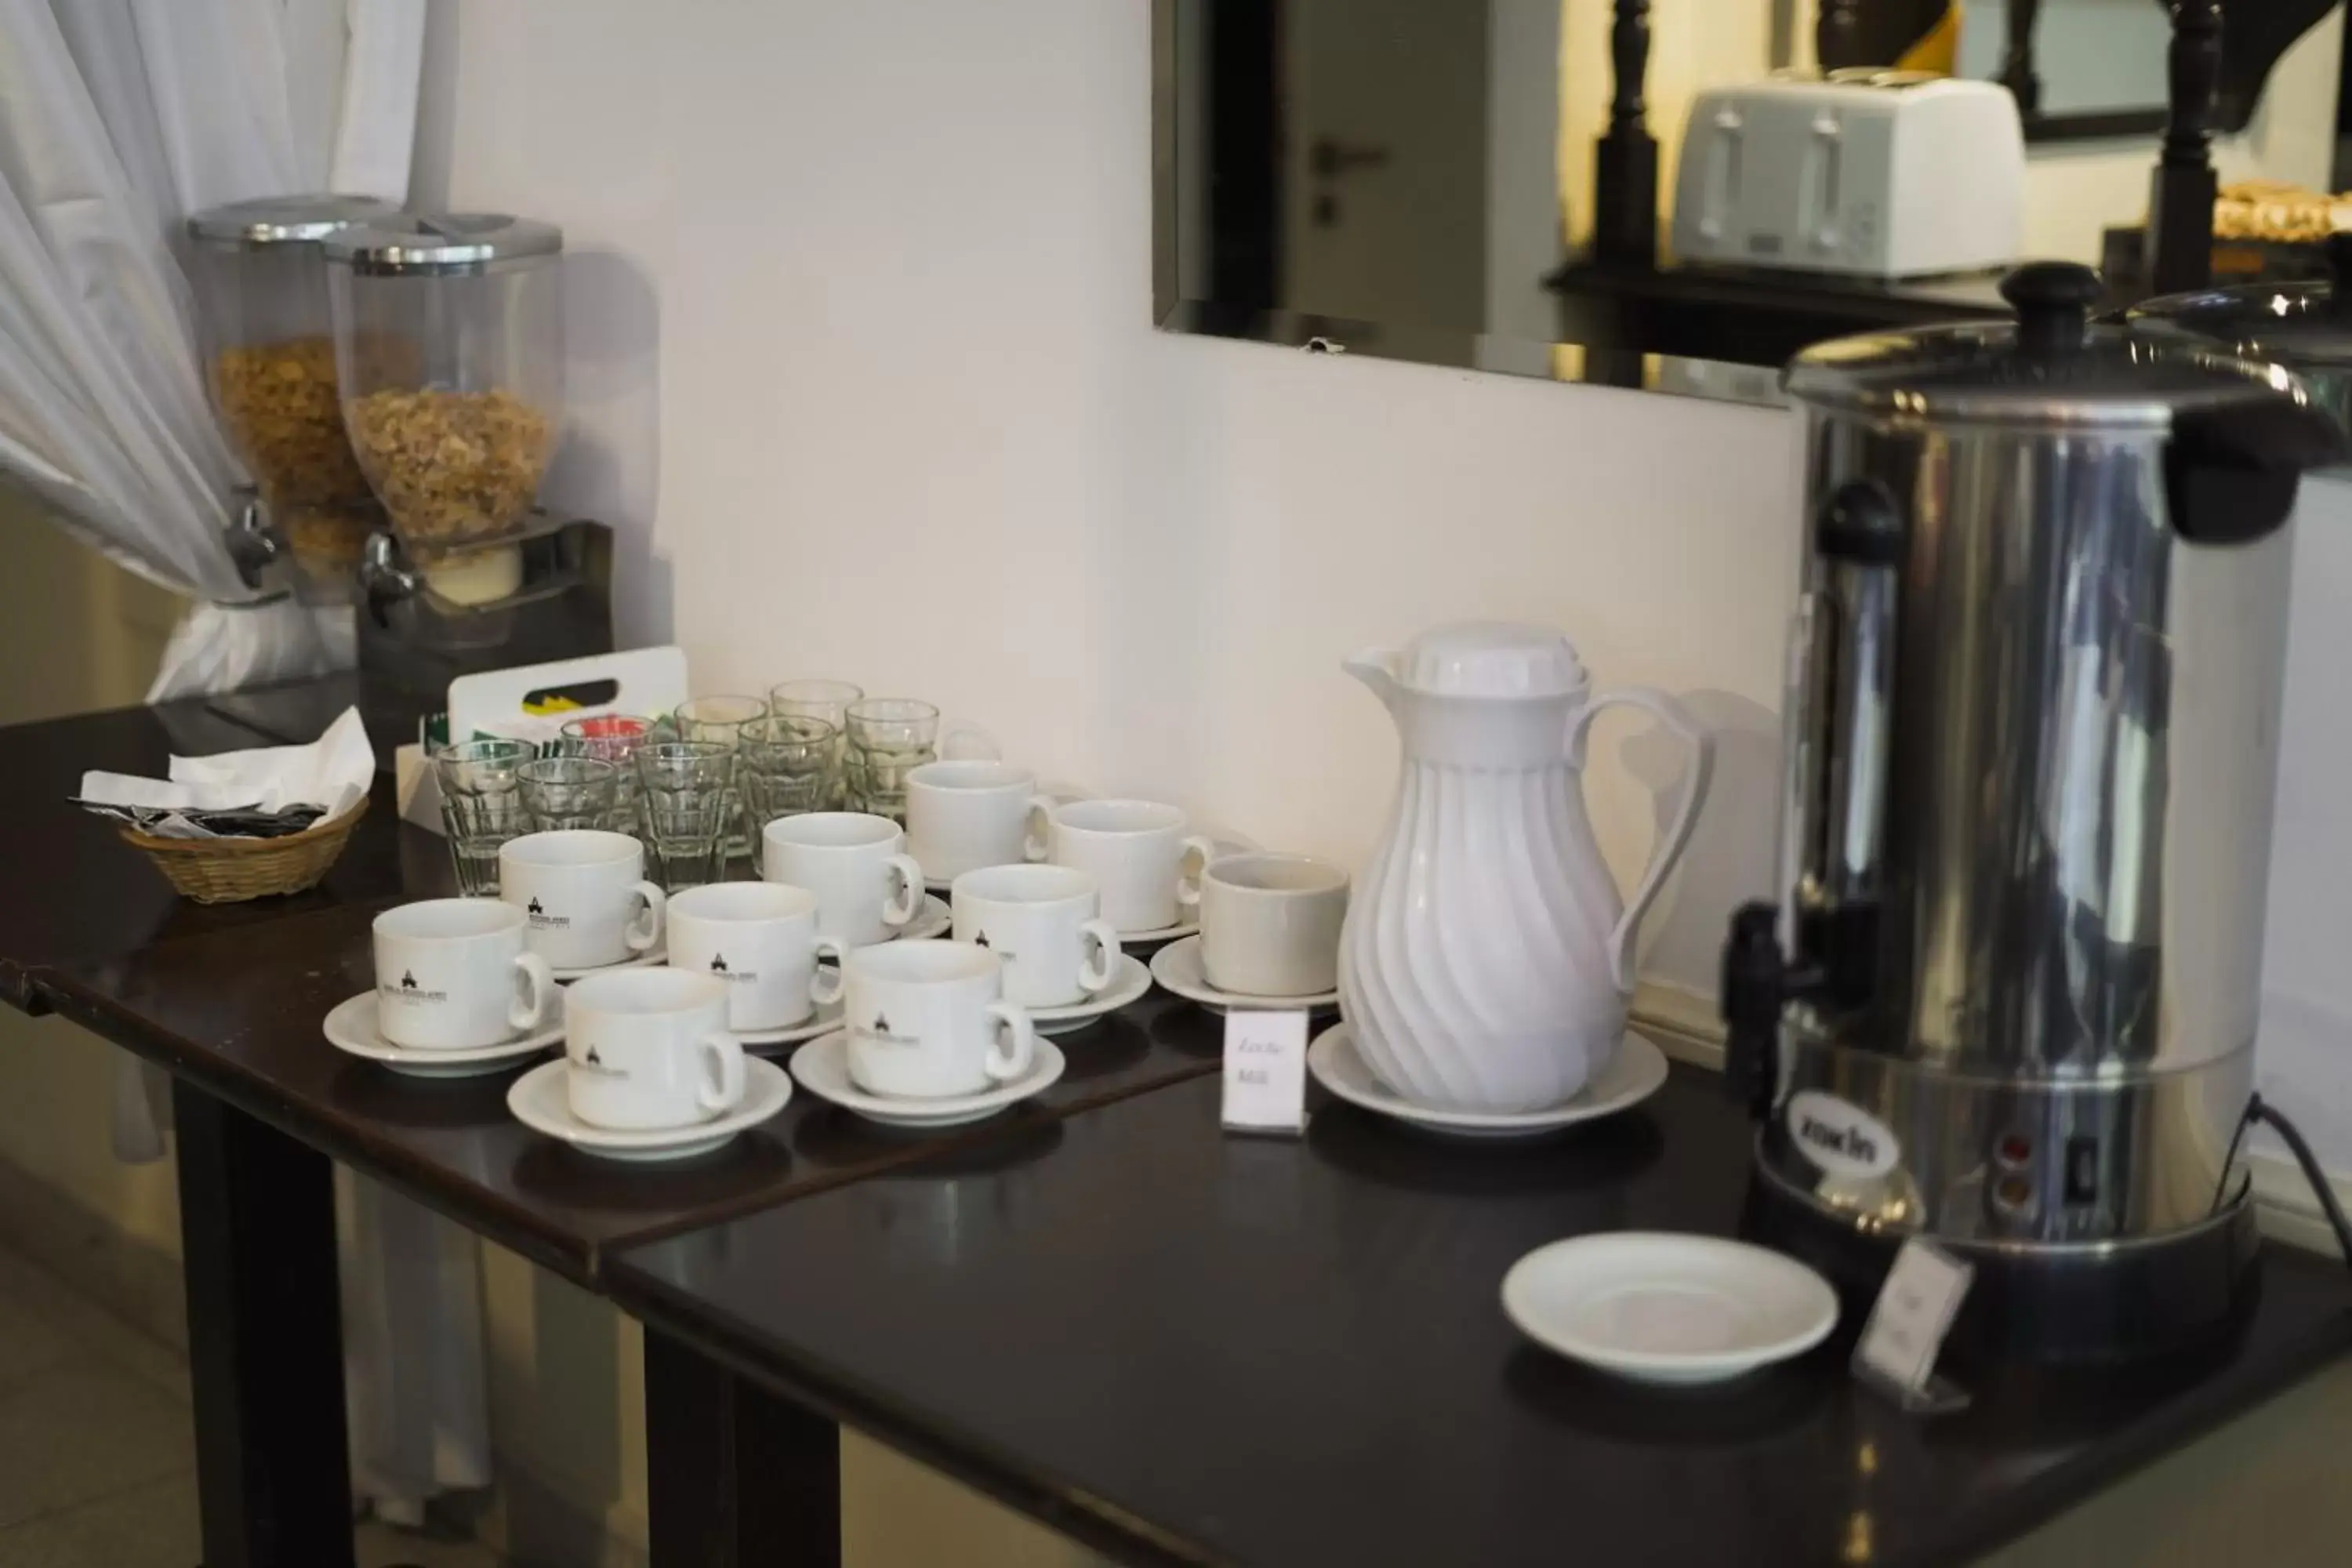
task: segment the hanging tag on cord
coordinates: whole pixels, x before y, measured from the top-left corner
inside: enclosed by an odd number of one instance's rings
[[[1303,1135],[1307,1121],[1305,1096],[1307,1013],[1302,1011],[1234,1012],[1226,1015],[1224,1028],[1223,1125],[1231,1131],[1294,1136]]]

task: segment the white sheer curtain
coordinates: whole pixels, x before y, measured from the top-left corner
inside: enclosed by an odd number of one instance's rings
[[[237,473],[205,402],[180,235],[186,214],[228,201],[320,190],[406,199],[426,0],[0,0],[0,476],[43,498],[71,530],[121,563],[196,601],[174,635],[150,698],[202,693],[324,670],[349,644],[348,611],[317,617],[289,601],[257,605],[219,543]],[[373,1183],[340,1182],[344,1308],[356,1485],[384,1514],[409,1520],[437,1489],[488,1481],[476,1250],[468,1238]],[[126,1158],[156,1158],[163,1151],[149,1098],[127,1081],[116,1099],[116,1143]]]
[[[198,208],[247,197],[330,189],[405,198],[425,0],[0,0],[0,471],[46,501],[71,530],[122,564],[196,601],[173,639],[151,697],[193,694],[322,670],[349,645],[347,629],[286,602],[256,606],[219,543],[237,472],[207,409],[196,362],[190,289],[178,258],[180,219]]]

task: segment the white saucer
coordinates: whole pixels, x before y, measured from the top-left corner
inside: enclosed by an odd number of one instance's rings
[[[1666,1385],[1720,1382],[1805,1352],[1831,1333],[1840,1312],[1834,1290],[1818,1273],[1787,1256],[1752,1245],[1705,1236],[1651,1232],[1612,1232],[1578,1237],[1549,1244],[1523,1257],[1508,1270],[1500,1287],[1504,1310],[1523,1334],[1558,1353],[1632,1380]]]
[[[1570,1100],[1540,1110],[1511,1113],[1468,1112],[1432,1109],[1408,1102],[1377,1078],[1354,1047],[1350,1025],[1341,1022],[1320,1033],[1309,1046],[1307,1066],[1318,1080],[1339,1098],[1429,1131],[1465,1139],[1505,1140],[1540,1137],[1580,1122],[1623,1110],[1647,1098],[1667,1080],[1667,1061],[1663,1052],[1643,1036],[1628,1031],[1609,1068]]]
[[[376,993],[372,990],[339,1003],[325,1017],[323,1026],[328,1042],[347,1053],[383,1063],[395,1071],[424,1078],[452,1078],[479,1076],[501,1070],[562,1042],[563,1035],[560,1008],[554,1020],[532,1035],[486,1047],[450,1049],[407,1047],[384,1040],[379,1031]]]
[[[1048,1041],[1038,1040],[1031,1070],[1023,1078],[975,1095],[931,1100],[877,1097],[857,1089],[847,1075],[845,1032],[835,1032],[805,1045],[790,1059],[791,1075],[812,1093],[880,1124],[910,1129],[941,1129],[983,1120],[1052,1086],[1063,1074],[1066,1062],[1059,1048]]]
[[[837,998],[830,1003],[818,1005],[811,1017],[800,1024],[772,1030],[751,1031],[730,1029],[747,1050],[798,1043],[840,1028],[844,1004]]]
[[[667,962],[667,942],[658,942],[650,949],[609,964],[582,967],[551,967],[552,977],[559,983],[569,983],[595,973],[659,964]]]
[[[1328,1010],[1338,1007],[1338,991],[1298,996],[1276,997],[1223,992],[1210,984],[1202,966],[1200,937],[1194,936],[1175,941],[1160,949],[1150,960],[1151,975],[1164,989],[1219,1014],[1229,1010],[1248,1011]]]
[[[1110,985],[1077,1003],[1051,1007],[1027,1007],[1027,1012],[1039,1034],[1053,1037],[1072,1032],[1144,996],[1152,984],[1152,973],[1140,960],[1122,952],[1113,973]]]
[[[761,1058],[745,1058],[745,1096],[736,1109],[713,1119],[686,1126],[654,1130],[625,1131],[597,1128],[576,1119],[570,1109],[565,1079],[567,1061],[554,1060],[524,1074],[510,1087],[507,1098],[510,1111],[528,1127],[602,1158],[645,1163],[681,1160],[714,1151],[730,1141],[735,1135],[776,1115],[790,1101],[793,1082],[782,1068]]]
[[[943,899],[927,894],[923,903],[906,925],[889,929],[881,941],[923,940],[943,935],[951,928],[951,914],[949,903]]]
[[[1119,931],[1119,935],[1123,945],[1132,946],[1168,942],[1198,933],[1200,928],[1198,911],[1196,907],[1181,914],[1176,924],[1145,931]]]

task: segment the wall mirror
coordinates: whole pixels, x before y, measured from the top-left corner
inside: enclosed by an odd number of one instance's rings
[[[1753,400],[1776,397],[1776,367],[1804,343],[1841,333],[2001,312],[1997,279],[2015,260],[2060,256],[2102,268],[2116,304],[2202,283],[2306,277],[2324,269],[2318,240],[2352,222],[2351,166],[2339,171],[2339,105],[2348,108],[2344,7],[2333,0],[1155,0],[1155,308],[1166,329],[1551,377]]]

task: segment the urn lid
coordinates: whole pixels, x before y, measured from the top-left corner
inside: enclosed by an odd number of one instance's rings
[[[1521,623],[1457,623],[1422,633],[1405,648],[1400,674],[1402,684],[1414,691],[1433,695],[1499,699],[1558,697],[1578,692],[1587,686],[1587,677],[1572,644],[1558,630]]]

